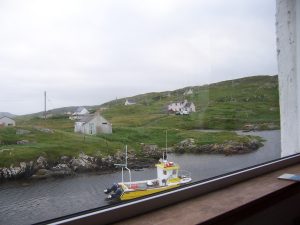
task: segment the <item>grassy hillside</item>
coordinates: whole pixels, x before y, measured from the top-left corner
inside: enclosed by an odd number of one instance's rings
[[[178,90],[167,92],[145,94],[132,97],[137,103],[136,105],[124,106],[125,99],[115,100],[97,107],[93,106],[89,108],[106,108],[100,113],[113,124],[113,134],[92,136],[73,133],[74,122],[63,116],[64,109],[69,110],[69,108],[52,110],[52,113],[56,111],[60,113],[46,120],[39,118],[35,115],[22,116],[16,119],[17,127],[13,128],[0,128],[0,167],[7,166],[23,161],[34,160],[42,155],[52,160],[57,160],[62,156],[76,156],[81,152],[95,156],[113,154],[122,148],[126,144],[138,153],[141,148],[141,143],[150,144],[156,144],[161,147],[165,147],[165,130],[168,130],[168,142],[171,146],[187,138],[194,138],[199,145],[218,143],[223,143],[227,141],[247,142],[250,138],[245,136],[241,137],[230,131],[236,129],[241,129],[248,124],[256,125],[261,129],[270,129],[279,128],[279,121],[278,85],[277,76],[256,76],[202,86],[190,87],[194,90],[192,95],[183,95],[189,87]],[[195,103],[197,112],[187,116],[168,114],[166,106],[172,102],[182,101],[186,99]],[[227,132],[210,133],[195,131],[195,129],[217,129],[228,130]],[[16,141],[25,140],[30,143],[17,146]],[[20,129],[30,131],[26,134],[18,134]],[[41,128],[49,128],[53,132],[47,132]]]
[[[278,128],[280,123],[279,111],[278,76],[257,76],[250,77],[208,85],[191,87],[193,91],[193,95],[182,95],[188,88],[167,92],[146,94],[132,97],[137,103],[136,105],[124,106],[124,99],[113,101],[104,105],[109,108],[101,113],[117,127],[122,126],[137,127],[141,126],[152,127],[172,127],[184,129],[223,129],[227,130],[242,129],[245,125],[250,124],[258,125],[261,129]],[[187,116],[182,116],[168,115],[165,110],[168,104],[185,100],[195,103],[197,112]]]
[[[20,130],[19,126],[14,128],[0,128],[0,137],[2,144],[0,148],[0,166],[9,166],[13,163],[24,161],[36,160],[39,156],[43,156],[53,161],[58,160],[60,156],[75,156],[82,152],[92,155],[113,153],[113,151],[121,147],[121,146],[116,143],[110,143],[110,147],[108,150],[106,141],[102,138],[91,136],[84,136],[77,134],[56,130],[48,132],[41,129],[26,127],[26,131],[31,132],[27,134],[17,134],[16,130]],[[16,142],[24,139],[30,143],[22,145],[17,145]]]

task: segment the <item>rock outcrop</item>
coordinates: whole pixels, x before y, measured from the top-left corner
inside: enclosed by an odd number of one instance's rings
[[[32,175],[33,167],[33,163],[31,160],[29,163],[23,162],[16,166],[11,165],[10,167],[2,168],[0,168],[0,181],[3,180],[15,178],[18,179],[16,178],[28,177]]]
[[[259,140],[253,139],[248,142],[242,143],[241,142],[229,141],[222,144],[215,144],[197,145],[195,144],[195,140],[191,138],[182,141],[174,147],[174,152],[179,153],[206,153],[223,154],[227,155],[234,154],[241,154],[251,152],[256,150],[260,147],[263,145],[258,141]]]

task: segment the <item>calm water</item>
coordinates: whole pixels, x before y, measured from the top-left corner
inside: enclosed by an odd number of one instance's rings
[[[30,224],[65,215],[106,205],[104,198],[103,190],[114,182],[121,180],[121,173],[117,173],[98,175],[94,174],[90,175],[82,175],[61,179],[51,179],[32,182],[11,182],[0,185],[0,224],[9,225]],[[177,162],[181,165],[182,169],[191,171],[193,180],[200,180],[268,161],[275,159],[280,157],[280,131],[263,131],[259,132],[240,133],[245,135],[252,134],[257,135],[262,137],[266,140],[265,145],[257,151],[247,154],[229,156],[209,154],[201,154],[197,155],[191,154],[176,155],[176,154],[169,155],[170,160]],[[153,178],[157,175],[155,168],[150,168],[143,171],[132,171],[132,177],[134,180],[141,179]]]

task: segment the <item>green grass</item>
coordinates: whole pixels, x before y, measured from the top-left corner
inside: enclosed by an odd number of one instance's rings
[[[51,129],[58,129],[64,131],[70,131],[70,132],[74,130],[74,121],[68,119],[68,117],[62,116],[57,116],[50,119],[47,119],[45,120],[38,117],[30,116],[22,116],[16,118],[16,122],[18,126],[27,128],[38,127],[45,127]]]
[[[107,148],[107,143],[105,139],[99,137],[89,136],[85,136],[64,131],[56,130],[52,133],[46,133],[33,128],[29,129],[25,128],[32,133],[23,135],[17,135],[15,131],[19,128],[9,128],[9,135],[7,135],[8,131],[8,128],[0,128],[0,137],[4,144],[0,145],[0,166],[8,166],[13,163],[17,163],[23,161],[27,161],[34,160],[40,156],[44,156],[53,161],[58,160],[62,156],[75,156],[82,152],[92,155],[102,154],[105,155],[113,153],[121,148],[121,144],[115,143],[110,143],[110,148]],[[6,140],[27,140],[31,143],[23,145],[12,144],[12,142],[8,143]]]
[[[36,160],[39,156],[43,156],[52,161],[56,161],[62,156],[76,156],[81,152],[94,156],[104,156],[115,153],[120,150],[123,149],[126,144],[139,155],[142,143],[147,144],[156,144],[162,148],[165,146],[165,128],[123,128],[115,128],[113,134],[109,135],[103,135],[91,136],[56,130],[52,133],[45,133],[34,128],[28,129],[31,133],[23,135],[17,135],[16,131],[19,127],[17,128],[0,128],[0,137],[3,142],[14,140],[28,140],[30,144],[20,145],[12,144],[12,142],[6,142],[10,144],[2,144],[0,147],[0,167],[9,166],[12,164],[16,164],[22,161],[27,161]],[[172,146],[187,138],[194,138],[197,144],[201,144],[222,143],[229,140],[233,140],[243,142],[248,139],[245,137],[239,136],[232,132],[208,133],[196,131],[189,131],[177,129],[168,129],[168,145]]]

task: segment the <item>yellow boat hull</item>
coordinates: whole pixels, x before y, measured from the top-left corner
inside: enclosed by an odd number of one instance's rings
[[[122,195],[120,196],[120,200],[129,200],[145,196],[159,192],[167,190],[178,187],[180,185],[178,184],[174,185],[173,185],[161,187],[148,189],[136,190],[132,190],[124,191]]]

